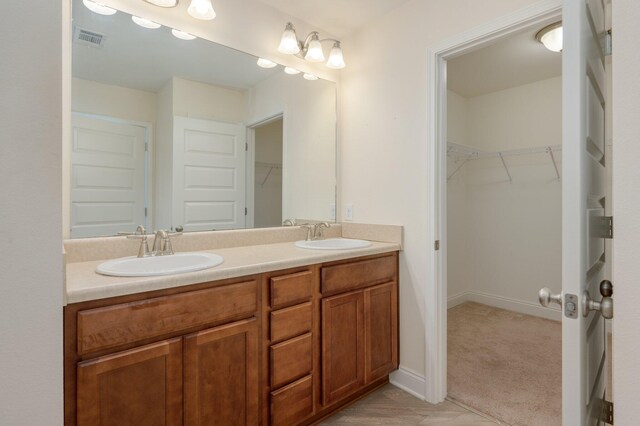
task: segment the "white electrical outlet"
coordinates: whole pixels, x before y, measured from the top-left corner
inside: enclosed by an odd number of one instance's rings
[[[331,220],[335,220],[336,218],[336,204],[334,203],[330,203],[329,206],[329,219]]]
[[[350,221],[354,220],[353,219],[353,204],[349,203],[347,204],[345,204],[345,220]]]

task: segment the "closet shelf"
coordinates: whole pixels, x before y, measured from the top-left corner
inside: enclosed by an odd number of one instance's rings
[[[561,152],[563,146],[559,145],[553,145],[531,148],[518,149],[498,151],[486,151],[463,145],[449,142],[447,145],[447,155],[457,160],[462,159],[462,163],[446,178],[448,182],[468,161],[486,158],[499,158],[504,168],[510,183],[512,183],[512,177],[505,159],[506,157],[527,155],[544,154],[548,154],[553,164],[557,179],[560,180],[560,175],[554,152]]]

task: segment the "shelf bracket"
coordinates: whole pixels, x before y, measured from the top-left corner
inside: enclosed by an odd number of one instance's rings
[[[506,163],[502,154],[502,152],[498,152],[498,155],[505,169],[505,171],[508,177],[509,183],[512,183],[512,177],[510,173]]]
[[[466,159],[448,176],[447,181],[448,182],[469,160],[470,159]]]
[[[552,148],[550,146],[546,149],[549,154],[553,164],[556,174],[558,180],[560,180],[561,179],[559,171]]]

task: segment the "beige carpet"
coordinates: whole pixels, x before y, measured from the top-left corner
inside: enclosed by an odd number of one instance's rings
[[[561,323],[495,308],[472,302],[468,302],[448,310],[448,387],[449,397],[505,423],[516,426],[544,426],[561,425]]]

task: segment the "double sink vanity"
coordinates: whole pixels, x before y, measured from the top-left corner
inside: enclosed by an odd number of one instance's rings
[[[66,241],[67,270],[65,320],[65,421],[67,425],[147,424],[190,425],[293,425],[314,423],[388,381],[388,374],[398,367],[398,252],[401,247],[401,227],[346,224],[327,228],[325,239],[304,241],[305,230],[298,227],[191,233],[173,239],[176,255],[125,258],[131,261],[159,260],[161,270],[184,256],[220,257],[221,263],[198,271],[155,276],[156,269],[147,267],[147,276],[106,276],[95,271],[121,253],[135,254],[137,245],[122,237]],[[302,248],[309,245],[320,245],[320,249]]]

